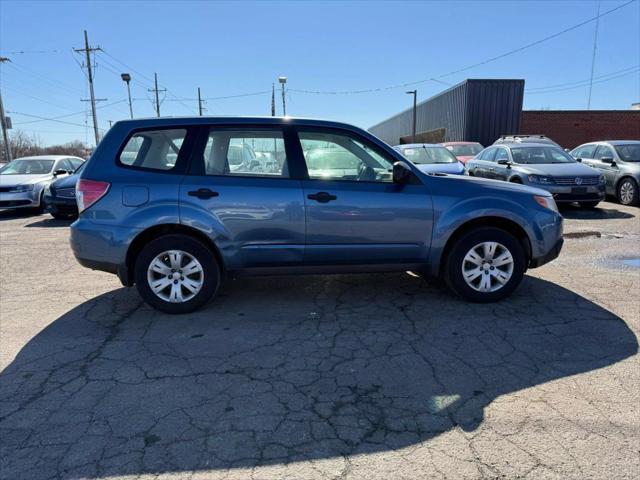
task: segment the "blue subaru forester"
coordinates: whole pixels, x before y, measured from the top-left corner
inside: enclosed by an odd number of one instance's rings
[[[206,303],[216,292],[224,275],[401,271],[410,270],[442,278],[454,293],[470,301],[489,302],[503,299],[517,288],[527,268],[537,267],[557,257],[562,245],[562,219],[550,194],[542,190],[486,179],[422,173],[391,147],[359,128],[336,122],[285,118],[216,118],[146,119],[117,122],[106,134],[83,171],[76,190],[80,216],[71,226],[71,246],[78,261],[84,266],[117,274],[124,285],[136,285],[141,296],[153,307],[169,313],[191,312]]]

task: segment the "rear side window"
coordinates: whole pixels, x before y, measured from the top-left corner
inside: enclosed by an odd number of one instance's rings
[[[138,132],[131,136],[124,148],[120,154],[119,159],[120,163],[124,165],[156,170],[170,170],[174,168],[181,148],[187,133],[187,129],[163,129],[161,130],[151,130]]]
[[[479,157],[480,160],[490,161],[493,160],[496,150],[495,148],[489,148],[483,151]]]
[[[281,130],[252,130],[246,131],[220,130],[212,129],[209,134],[203,156],[206,175],[245,176],[285,178],[289,177],[283,134]]]

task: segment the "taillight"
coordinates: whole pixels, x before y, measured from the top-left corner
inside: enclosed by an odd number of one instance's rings
[[[76,189],[76,197],[79,213],[85,210],[95,203],[106,194],[109,188],[110,184],[109,182],[98,181],[92,180],[80,179],[77,184]]]

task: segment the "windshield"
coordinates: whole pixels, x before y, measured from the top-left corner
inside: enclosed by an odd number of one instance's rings
[[[457,159],[449,150],[444,147],[416,147],[412,148],[408,148],[402,149],[403,155],[413,163],[417,165],[426,164],[443,164],[458,163]]]
[[[640,144],[625,144],[621,145],[615,145],[615,149],[620,157],[623,161],[632,162],[640,162]]]
[[[558,147],[547,146],[539,145],[541,146],[529,147],[512,147],[511,150],[514,162],[521,164],[546,164],[569,163],[574,163],[577,161]]]
[[[53,167],[54,160],[26,159],[18,159],[10,162],[0,169],[0,175],[33,175],[46,174],[50,173]]]
[[[464,144],[460,145],[450,145],[446,147],[449,150],[457,157],[462,156],[474,156],[478,154],[484,148],[479,144]]]

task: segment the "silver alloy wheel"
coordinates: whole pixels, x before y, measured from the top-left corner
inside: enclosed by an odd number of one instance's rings
[[[499,243],[486,241],[478,244],[469,250],[465,256],[462,263],[462,272],[465,282],[474,290],[485,293],[495,292],[504,286],[510,279],[513,273],[514,267],[514,260],[509,250],[503,245]]]
[[[147,280],[150,288],[161,300],[172,303],[184,303],[195,297],[200,291],[204,283],[204,274],[203,267],[197,259],[187,252],[180,250],[171,250],[159,253],[150,263],[147,272]]]
[[[632,202],[634,195],[634,187],[633,183],[629,180],[625,180],[620,187],[620,201],[624,204],[628,204]]]

